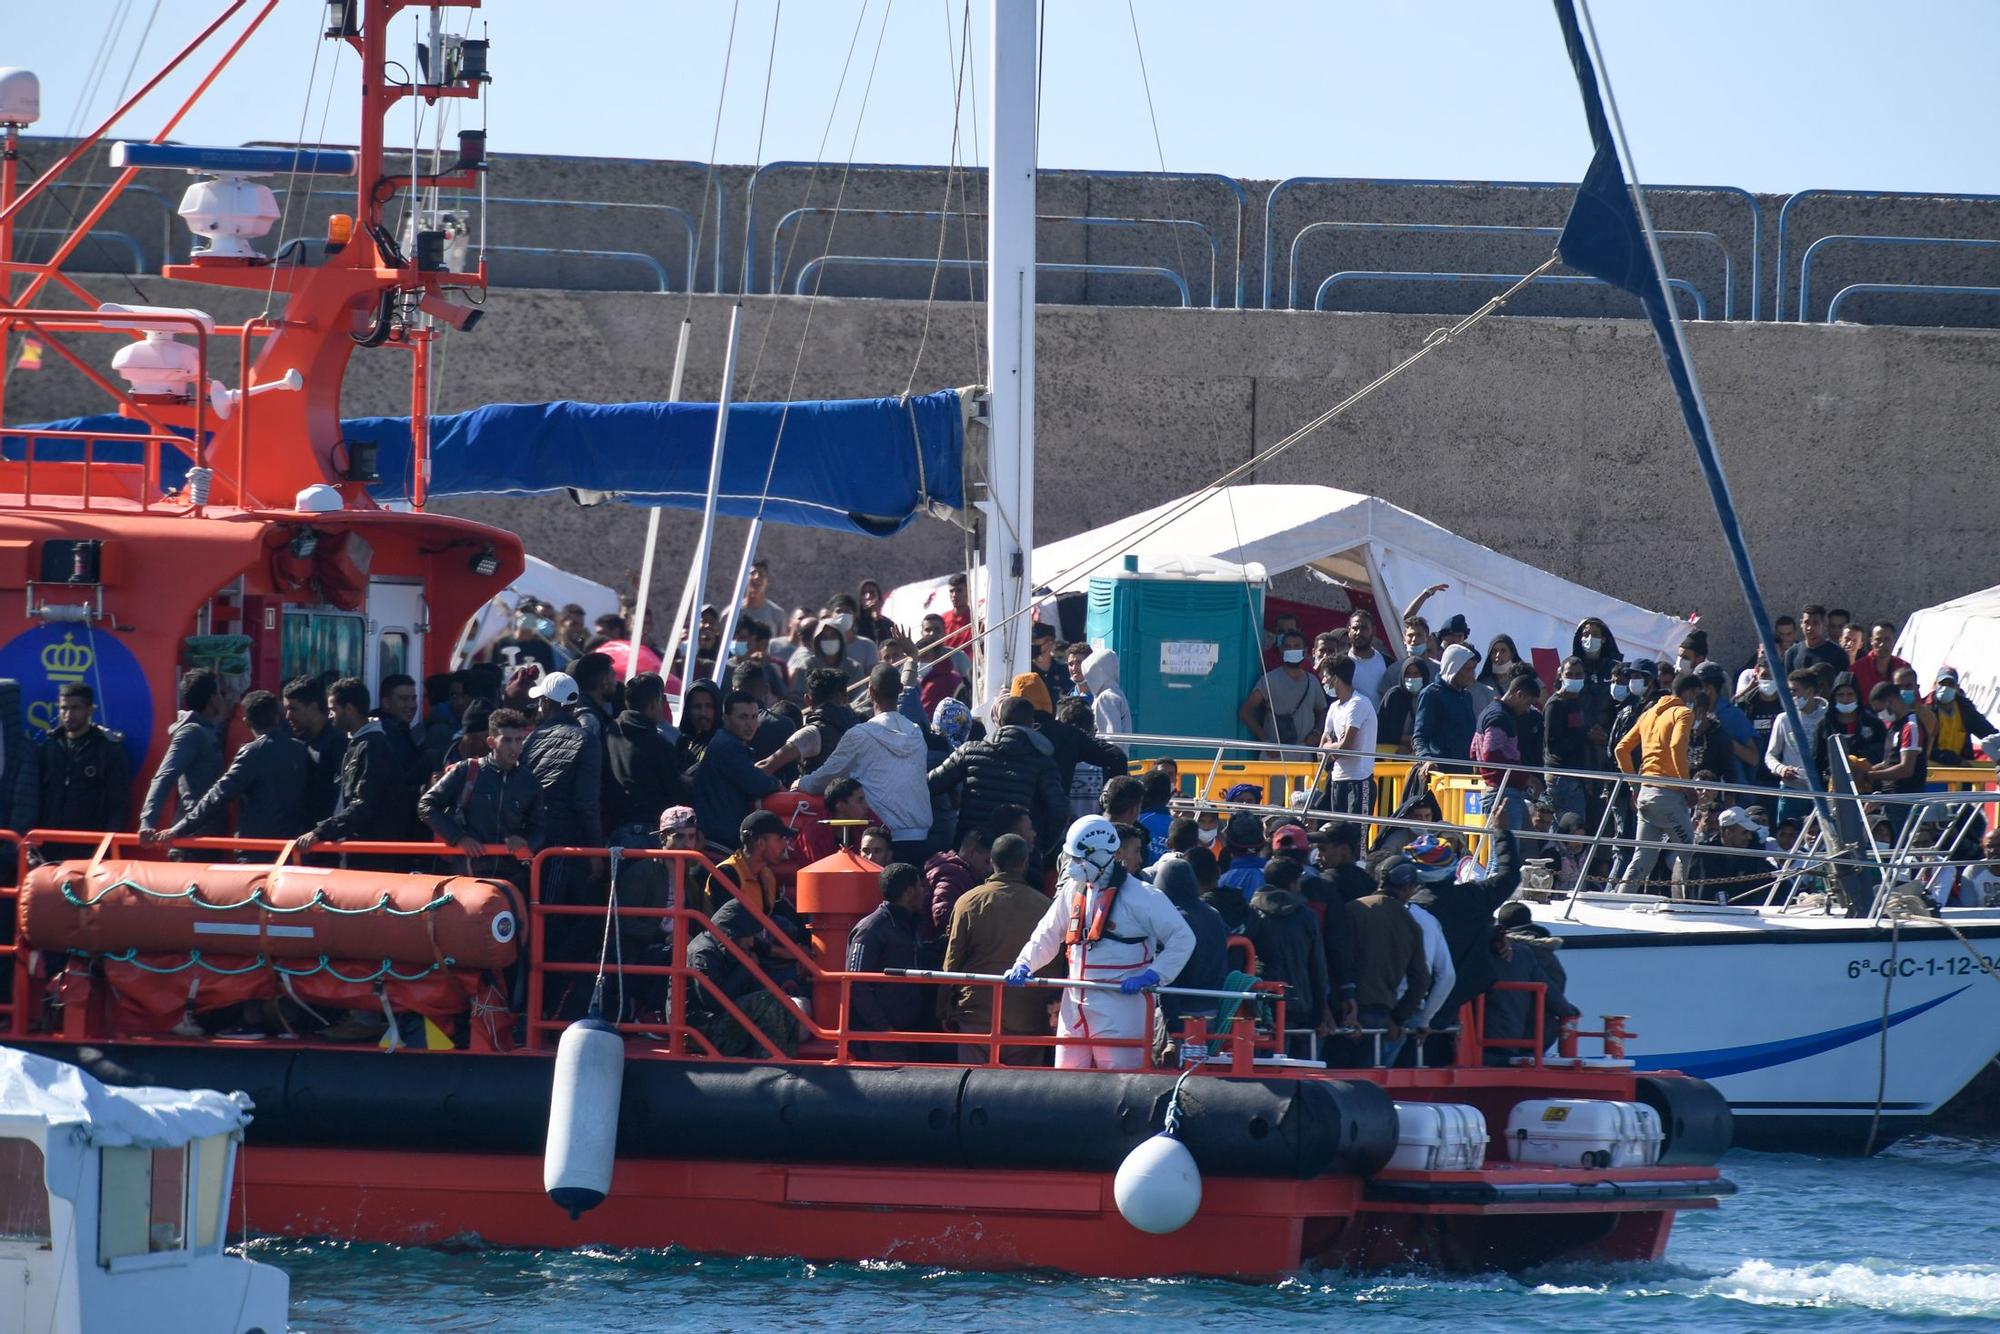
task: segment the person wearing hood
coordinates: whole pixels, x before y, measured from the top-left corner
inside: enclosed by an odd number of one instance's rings
[[[1028,699],[1034,710],[1034,723],[1041,735],[1049,742],[1059,781],[1064,791],[1069,793],[1077,765],[1087,763],[1101,770],[1104,781],[1128,774],[1130,766],[1125,752],[1116,746],[1098,739],[1092,731],[1078,725],[1060,721],[1052,714],[1053,700],[1041,678],[1032,671],[1016,676],[1011,683],[1010,695]]]
[[[1194,934],[1194,944],[1186,962],[1168,985],[1211,990],[1222,988],[1229,970],[1228,949],[1229,928],[1215,909],[1203,900],[1194,866],[1184,857],[1174,856],[1155,863],[1155,887],[1166,896]],[[1186,1016],[1216,1013],[1214,1000],[1170,995],[1159,998],[1161,1013],[1167,1033],[1177,1033]]]
[[[1440,1010],[1449,1024],[1466,1002],[1489,991],[1496,976],[1490,944],[1495,910],[1512,897],[1520,882],[1519,846],[1511,829],[1497,828],[1489,832],[1492,859],[1489,873],[1466,880],[1458,879],[1458,858],[1452,847],[1429,835],[1414,840],[1404,851],[1423,884],[1410,900],[1436,917],[1450,951],[1456,979]],[[1418,999],[1420,1003],[1430,990],[1427,981]]]
[[[1011,695],[999,704],[996,730],[989,739],[966,743],[928,773],[930,791],[955,794],[958,833],[984,826],[993,811],[1004,804],[1019,805],[1028,811],[1040,848],[1057,847],[1068,816],[1067,790],[1058,776],[1052,743],[1035,728],[1035,705],[1027,699]]]
[[[688,688],[678,724],[679,738],[675,746],[675,763],[683,775],[700,762],[709,742],[718,729],[721,716],[721,690],[711,682],[705,680],[692,683]]]
[[[1817,738],[1819,771],[1823,786],[1829,785],[1833,762],[1832,748],[1838,746],[1849,756],[1850,766],[1859,777],[1880,759],[1887,730],[1859,693],[1856,676],[1850,672],[1840,672],[1835,676],[1830,693],[1831,708]]]
[[[761,718],[753,695],[733,690],[722,702],[722,724],[710,738],[699,763],[690,771],[691,803],[697,812],[700,825],[710,838],[733,849],[738,846],[740,826],[758,801],[782,789],[779,781],[755,766],[748,747]]]
[[[665,687],[658,673],[646,672],[634,676],[625,686],[625,707],[610,723],[605,736],[608,781],[601,797],[613,841],[623,847],[653,847],[661,814],[669,807],[689,804],[690,796],[676,759],[675,750],[659,730],[665,719]]]
[[[1378,704],[1377,724],[1378,746],[1387,748],[1396,754],[1407,755],[1414,753],[1414,732],[1417,702],[1422,691],[1432,680],[1427,660],[1420,657],[1406,657],[1391,675]]]
[[[1579,622],[1573,635],[1570,655],[1582,665],[1584,684],[1579,696],[1586,720],[1597,730],[1592,744],[1596,749],[1598,761],[1589,767],[1603,768],[1608,766],[1608,734],[1617,705],[1612,688],[1624,671],[1620,649],[1614,634],[1602,618],[1590,615]]]
[[[768,933],[744,903],[732,898],[722,903],[712,915],[712,925],[687,946],[687,967],[698,977],[685,988],[689,1017],[722,1057],[769,1057],[768,1048],[723,1006],[717,996],[726,996],[763,1036],[787,1058],[797,1055],[801,1029],[794,1005],[772,990],[722,942],[725,936],[747,954],[756,955],[759,942],[768,942]]]
[[[1131,708],[1120,686],[1118,653],[1107,647],[1094,650],[1083,663],[1084,680],[1089,690],[1096,727],[1100,733],[1129,734],[1135,730]]]
[[[1301,863],[1289,854],[1272,857],[1263,868],[1263,884],[1250,899],[1246,933],[1255,950],[1261,979],[1283,983],[1286,988],[1286,1028],[1312,1029],[1324,1036],[1332,1032],[1327,1002],[1330,990],[1321,923],[1297,888],[1303,871]]]
[[[1072,1040],[1057,1048],[1056,1067],[1134,1070],[1146,1065],[1148,1051],[1144,1045],[1100,1045],[1107,1040],[1150,1040],[1148,1001],[1138,993],[1161,985],[1165,977],[1178,976],[1193,951],[1195,935],[1170,901],[1158,890],[1131,876],[1118,858],[1121,839],[1117,829],[1099,815],[1075,820],[1060,845],[1066,854],[1065,881],[1006,975],[1009,985],[1022,985],[1035,972],[1066,954],[1069,979],[1117,983],[1117,989],[1063,989],[1056,1036]]]
[[[192,811],[223,772],[221,736],[234,707],[217,673],[209,668],[195,668],[182,675],[179,685],[180,710],[171,728],[166,751],[148,787],[139,818],[141,844],[151,845],[160,839],[160,830],[172,822],[167,820],[170,801],[181,817]],[[182,828],[182,837],[219,836],[227,833],[226,809],[218,804],[209,811],[203,823]],[[209,854],[176,851],[171,856],[178,861],[197,856],[206,859]]]
[[[1470,752],[1476,721],[1469,689],[1479,656],[1472,648],[1458,642],[1445,650],[1439,678],[1423,689],[1417,700],[1413,733],[1414,753],[1424,759],[1455,764],[1461,774]]]
[[[847,728],[818,766],[799,780],[798,789],[817,796],[837,777],[848,776],[861,783],[870,807],[890,831],[896,860],[920,868],[926,859],[933,815],[927,769],[928,751],[923,731],[897,711],[903,687],[897,669],[882,664],[869,675],[869,699],[874,712],[866,721]]]
[[[838,620],[832,617],[823,617],[814,624],[809,645],[793,653],[789,666],[794,688],[804,699],[802,687],[808,682],[808,675],[818,668],[841,672],[848,684],[861,680],[865,671],[861,664],[849,651],[848,639]]]

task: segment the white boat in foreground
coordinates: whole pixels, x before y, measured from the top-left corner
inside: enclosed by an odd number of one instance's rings
[[[2000,953],[2000,912],[1954,911],[1948,927],[1936,919],[1879,920],[1635,895],[1588,893],[1530,905],[1535,920],[1562,939],[1569,996],[1590,1015],[1617,1013],[1629,1016],[1628,1054],[1641,1069],[1674,1069],[1710,1081],[1730,1099],[1738,1144],[1765,1149],[1851,1153],[1871,1151],[1915,1130],[1961,1090],[2000,1049],[2000,988],[1985,972]]]
[[[74,1066],[23,1051],[0,1048],[0,1330],[276,1334],[287,1327],[288,1279],[281,1269],[225,1254],[227,1212],[243,1130],[250,1120],[250,1100],[240,1093],[108,1087]]]

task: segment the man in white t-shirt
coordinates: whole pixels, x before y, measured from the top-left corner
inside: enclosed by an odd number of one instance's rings
[[[1349,655],[1333,658],[1326,666],[1322,679],[1330,695],[1321,743],[1328,753],[1327,764],[1332,810],[1365,816],[1373,812],[1375,755],[1378,737],[1377,713],[1370,696],[1356,688],[1356,663]]]
[[[1372,614],[1367,609],[1355,609],[1348,618],[1348,653],[1354,664],[1353,688],[1372,701],[1380,696],[1382,684],[1389,670],[1386,654],[1376,646],[1376,628]]]

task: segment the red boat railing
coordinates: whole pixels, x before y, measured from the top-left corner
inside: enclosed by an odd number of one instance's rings
[[[887,1031],[858,1027],[853,1020],[855,986],[939,987],[936,981],[826,968],[753,898],[741,894],[709,857],[694,851],[561,847],[543,849],[527,861],[524,1050],[551,1052],[560,1033],[580,1013],[553,984],[557,978],[596,978],[598,957],[551,958],[547,947],[551,923],[564,920],[608,923],[614,933],[623,922],[672,923],[670,963],[606,962],[607,987],[625,980],[666,979],[669,997],[659,1018],[621,1018],[617,1030],[640,1043],[635,1054],[725,1060],[867,1063],[856,1043],[939,1047],[947,1064],[968,1064],[961,1049],[982,1049],[986,1065],[1002,1065],[1002,1049],[1074,1046],[1139,1049],[1141,1067],[1152,1066],[1152,1037],[1086,1039],[1002,1032],[1004,983],[957,982],[950,985],[986,988],[990,994],[987,1032]],[[697,866],[706,872],[711,891],[742,904],[771,946],[763,960],[722,931],[711,934],[760,988],[791,1008],[807,1041],[800,1056],[789,1056],[737,1003],[687,962],[687,947],[697,935],[714,927],[711,914],[688,904],[688,873]],[[271,854],[274,867],[294,863],[298,856],[297,842],[277,839],[195,838],[144,846],[135,833],[37,830],[12,838],[17,850],[17,884],[0,890],[10,923],[16,918],[19,887],[41,846],[92,847],[92,863],[112,856],[158,859],[168,850]],[[610,860],[615,854],[620,861],[663,863],[669,871],[668,904],[549,903],[542,896],[548,869],[556,859]],[[1232,1064],[1249,1070],[1257,1059],[1282,1053],[1285,1001],[1278,983],[1257,983],[1244,1000],[1271,1007],[1268,1025],[1240,1019],[1227,1030]],[[48,984],[31,969],[33,950],[9,945],[11,990],[1,1011],[9,1036],[28,1037]],[[312,843],[309,855],[316,864],[334,855],[393,856],[448,865],[465,857],[459,848],[439,843],[351,842]],[[690,987],[712,1008],[734,1020],[763,1054],[737,1058],[720,1055],[709,1037],[687,1019]],[[817,1014],[796,1005],[784,985],[771,975],[771,964],[790,964],[814,993],[834,998],[832,1014]],[[1147,1035],[1152,1032],[1154,998],[1145,994]],[[510,858],[504,845],[484,848],[487,857]],[[474,1025],[475,1047],[490,1047]]]
[[[1050,1049],[1070,1045],[1138,1049],[1141,1068],[1153,1068],[1153,997],[1147,994],[1145,1037],[1085,1039],[1003,1031],[1005,985],[997,980],[950,982],[824,967],[754,895],[745,896],[701,851],[559,847],[543,849],[524,861],[526,876],[521,1027],[524,1051],[548,1054],[563,1029],[584,1011],[563,982],[594,980],[601,969],[596,948],[579,952],[570,941],[556,958],[549,951],[550,930],[559,922],[603,923],[608,934],[578,932],[575,939],[602,939],[608,990],[664,979],[667,995],[657,1014],[638,1014],[620,992],[611,1013],[640,1056],[812,1064],[870,1062],[855,1044],[939,1048],[941,1063],[999,1066],[1007,1049]],[[0,959],[8,984],[0,995],[0,1027],[13,1038],[31,1037],[49,984],[34,971],[34,951],[15,939],[20,884],[42,846],[90,847],[92,862],[112,856],[158,859],[168,850],[270,854],[272,866],[292,864],[299,854],[295,840],[198,837],[145,847],[137,834],[43,829],[20,835],[0,830],[16,851],[16,885],[0,888],[7,919]],[[1485,996],[1462,1007],[1453,1061],[1459,1070],[1484,1066],[1489,1052],[1510,1052],[1507,1068],[1530,1069],[1579,1064],[1578,1038],[1602,1038],[1607,1058],[1622,1059],[1627,1032],[1622,1016],[1606,1016],[1602,1030],[1586,1032],[1564,1023],[1553,1063],[1546,1055],[1545,985],[1501,980],[1493,990],[1530,993],[1531,1034],[1507,1039],[1488,1035]],[[1249,1074],[1286,1053],[1285,988],[1278,982],[1258,982],[1229,1019],[1203,1014],[1189,1016],[1183,1040],[1226,1058],[1217,1073]],[[987,990],[988,1021],[984,1032],[873,1030],[855,1023],[855,987],[937,987],[941,984]],[[663,902],[638,902],[624,874],[618,902],[551,903],[543,895],[550,866],[563,859],[609,862],[662,864],[667,873]],[[710,933],[756,986],[790,1010],[804,1039],[794,1057],[713,981],[687,963],[690,943],[703,932]],[[440,843],[356,842],[311,844],[313,863],[344,854],[399,857],[447,871],[465,858],[461,849]],[[710,893],[740,903],[767,943],[760,953],[714,929],[713,915],[690,900],[690,873],[704,871]],[[696,995],[703,1010],[733,1019],[759,1052],[745,1057],[725,1057],[689,1014]],[[666,963],[624,961],[621,932],[637,922],[669,941]],[[804,1005],[773,971],[790,967],[814,1001]],[[473,1050],[505,1050],[472,1024]],[[1253,973],[1257,963],[1247,940],[1232,937]],[[508,849],[497,845],[482,850],[489,858],[511,859]]]

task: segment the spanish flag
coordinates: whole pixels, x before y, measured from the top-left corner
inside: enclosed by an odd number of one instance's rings
[[[21,349],[13,368],[24,371],[38,371],[43,368],[44,345],[39,339],[29,336],[23,338]]]

